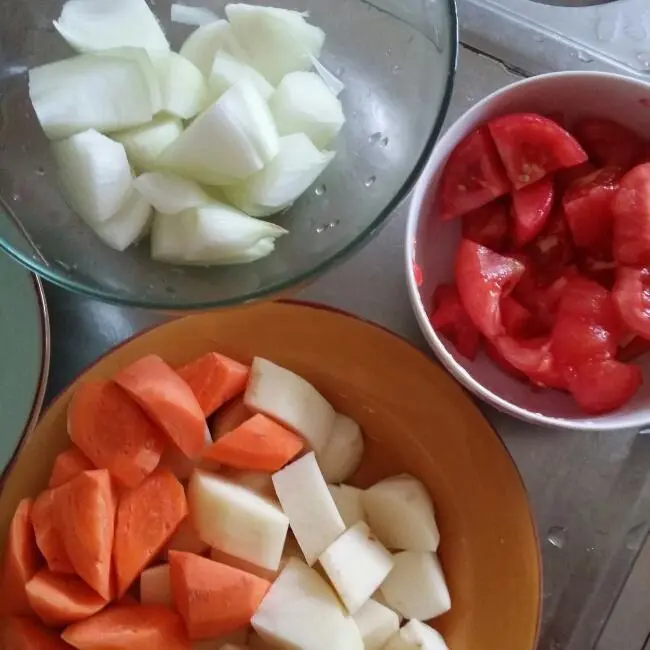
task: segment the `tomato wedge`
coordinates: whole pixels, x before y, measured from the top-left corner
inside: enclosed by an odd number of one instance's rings
[[[545,177],[537,182],[512,192],[512,214],[514,221],[514,237],[516,246],[521,247],[535,238],[543,228],[551,211],[554,198],[554,187],[551,177]]]
[[[650,268],[644,268],[638,269],[629,267],[618,267],[616,281],[613,291],[613,298],[618,310],[621,319],[627,328],[633,333],[650,340]]]
[[[507,245],[509,222],[508,206],[504,200],[498,199],[487,204],[462,216],[462,236],[498,252],[502,251]]]
[[[480,127],[468,135],[450,154],[442,174],[438,190],[438,209],[443,220],[449,220],[482,206],[510,191],[510,185],[487,127]]]
[[[504,372],[521,381],[527,381],[528,377],[521,371],[516,368],[510,363],[505,358],[493,342],[488,341],[484,341],[484,349],[486,356]]]
[[[645,354],[650,351],[650,340],[644,338],[640,336],[635,336],[618,350],[617,360],[625,362],[631,361]]]
[[[597,171],[598,168],[589,161],[587,161],[576,166],[559,170],[554,175],[556,194],[558,197],[562,197],[571,184],[572,184],[577,180]]]
[[[566,269],[574,260],[575,252],[568,227],[562,208],[557,208],[551,212],[544,228],[538,237],[524,249],[530,259],[541,284],[549,284],[564,273]]]
[[[615,282],[617,265],[612,256],[611,251],[592,253],[588,251],[583,251],[578,253],[577,260],[577,267],[584,276],[597,282],[607,289],[611,290]]]
[[[487,248],[469,240],[463,239],[458,248],[455,267],[456,282],[461,301],[467,313],[479,331],[488,338],[492,338],[504,334],[505,330],[502,320],[500,303],[502,298],[508,295],[525,271],[525,266],[519,261],[513,258],[505,257]]]
[[[626,170],[637,162],[642,152],[642,142],[639,136],[624,126],[614,121],[602,118],[586,118],[578,122],[573,129],[577,139],[593,160],[602,165],[609,165],[618,166]]]
[[[497,350],[507,362],[517,370],[525,374],[531,382],[538,386],[562,389],[566,388],[566,382],[551,351],[551,341],[549,337],[521,340],[508,336],[502,336],[495,339],[494,343]]]
[[[554,121],[540,115],[527,113],[517,113],[494,119],[488,125],[491,134],[508,176],[516,190],[537,181],[555,170],[580,164],[587,160],[587,155],[575,138]]]
[[[465,311],[460,301],[457,289],[453,285],[443,284],[436,288],[433,298],[433,309],[429,319],[433,328],[451,342],[460,354],[472,360],[476,357],[480,342],[480,334]]]
[[[525,335],[530,324],[532,315],[530,311],[514,298],[510,294],[501,300],[501,311],[503,324],[507,334],[518,337]]]
[[[616,167],[607,167],[576,180],[567,190],[563,198],[563,207],[573,240],[576,246],[596,251],[607,250],[611,242],[613,223],[612,203],[618,191],[622,174],[620,169]]]
[[[650,265],[650,163],[645,163],[634,168],[623,177],[620,183],[620,188],[611,204],[614,217],[614,237],[613,244],[614,258],[623,265],[638,266]]]

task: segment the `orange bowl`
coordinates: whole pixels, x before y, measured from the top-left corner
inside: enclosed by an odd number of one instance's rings
[[[205,352],[218,351],[247,363],[254,355],[266,357],[308,378],[335,407],[358,421],[365,433],[366,449],[362,465],[351,483],[363,488],[393,473],[408,472],[422,480],[432,495],[441,533],[440,556],[450,589],[453,609],[433,623],[444,635],[451,650],[534,650],[538,633],[541,596],[540,558],[536,534],[524,487],[513,462],[499,438],[461,388],[425,355],[392,333],[348,315],[315,306],[295,303],[271,303],[260,306],[202,314],[175,320],[140,335],[104,356],[56,399],[27,440],[5,480],[0,497],[0,542],[3,546],[9,523],[20,498],[36,495],[46,485],[55,456],[69,444],[66,428],[66,408],[77,383],[90,379],[111,377],[116,371],[143,355],[156,352],[173,365],[180,365]]]

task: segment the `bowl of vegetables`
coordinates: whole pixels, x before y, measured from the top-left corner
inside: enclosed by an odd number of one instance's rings
[[[650,170],[648,150],[650,135],[650,86],[640,81],[605,73],[564,72],[535,77],[501,89],[476,105],[453,125],[438,145],[415,193],[409,217],[406,252],[409,294],[420,326],[429,343],[449,371],[473,393],[505,412],[538,424],[581,430],[608,430],[646,425],[650,417],[650,387],[643,380],[648,364],[648,264],[650,260]]]
[[[451,91],[458,42],[453,0],[385,4],[380,8],[358,0],[339,0],[334,3],[225,4],[135,0],[59,0],[49,3],[16,3],[0,29],[4,55],[0,80],[0,246],[20,262],[60,286],[107,301],[142,307],[189,310],[231,305],[274,295],[313,278],[366,243],[410,190],[428,158],[444,118]]]

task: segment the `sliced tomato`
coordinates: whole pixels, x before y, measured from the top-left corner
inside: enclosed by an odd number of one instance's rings
[[[650,339],[650,268],[644,268],[638,269],[630,267],[618,267],[616,281],[613,291],[613,298],[622,321],[631,332],[640,336]]]
[[[612,209],[614,217],[614,231],[613,246],[614,258],[621,264],[633,266],[643,266],[650,265],[650,162],[635,167],[622,178],[619,189],[612,204]]]
[[[498,155],[494,144],[486,127],[480,127],[461,141],[450,155],[443,171],[438,190],[438,209],[443,220],[449,220],[478,208],[509,192],[511,187]]]
[[[552,180],[550,176],[512,192],[512,214],[514,222],[514,237],[516,246],[521,247],[534,239],[542,230],[551,211],[554,197],[554,188]]]
[[[589,362],[579,368],[569,380],[568,384],[570,392],[582,410],[589,414],[600,414],[613,411],[625,405],[635,394],[642,382],[642,374],[640,369],[633,365],[625,364],[615,360]]]
[[[508,295],[501,300],[501,308],[502,320],[506,334],[518,337],[525,336],[530,326],[532,316],[531,312],[512,296]]]
[[[617,264],[613,259],[611,251],[603,252],[598,252],[580,251],[577,256],[577,266],[581,273],[586,277],[597,282],[609,290],[613,288],[615,281]]]
[[[491,134],[507,173],[508,177],[516,189],[534,183],[555,170],[580,164],[587,160],[587,155],[575,138],[558,124],[552,120],[537,114],[527,113],[517,113],[494,119],[488,125]]]
[[[436,288],[433,298],[433,308],[429,319],[432,326],[440,334],[449,340],[461,355],[473,360],[478,352],[480,341],[480,334],[465,311],[460,301],[457,289],[454,285],[442,284]]]
[[[614,121],[602,118],[585,118],[577,123],[573,130],[576,137],[591,158],[599,164],[618,166],[626,170],[636,163],[642,150],[642,141],[639,136],[624,126]]]
[[[462,239],[458,249],[455,267],[456,282],[461,301],[467,313],[479,331],[488,338],[492,338],[504,334],[505,330],[502,320],[500,304],[502,297],[507,296],[525,271],[525,266],[518,260],[504,256],[467,239]]]
[[[589,161],[587,161],[576,166],[559,170],[554,175],[556,194],[557,197],[563,197],[565,191],[577,180],[597,171],[597,167]]]
[[[575,251],[566,220],[562,208],[558,207],[551,212],[544,228],[538,237],[525,248],[526,253],[531,261],[539,280],[543,284],[549,284],[564,273],[566,268],[574,261]]]
[[[606,167],[576,180],[566,191],[563,198],[563,207],[573,240],[576,246],[595,251],[607,250],[611,243],[613,224],[612,202],[618,191],[622,174],[620,168],[614,167]]]
[[[623,362],[631,361],[649,352],[650,352],[650,340],[644,338],[640,336],[634,336],[633,338],[619,348],[617,359]]]
[[[509,212],[507,202],[502,199],[497,199],[462,216],[462,236],[498,252],[504,250],[507,244],[509,227]]]
[[[484,349],[486,356],[504,372],[521,381],[527,381],[528,377],[521,371],[516,368],[509,362],[505,358],[496,346],[491,342],[486,340],[484,343]]]
[[[521,340],[508,336],[502,336],[495,339],[494,344],[498,351],[508,363],[528,377],[531,382],[538,386],[562,389],[566,388],[566,382],[559,368],[551,350],[551,341],[549,337]]]

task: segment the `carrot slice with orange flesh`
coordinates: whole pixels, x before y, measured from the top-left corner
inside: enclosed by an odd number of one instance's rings
[[[157,467],[165,444],[164,435],[125,391],[112,381],[96,381],[85,383],[78,387],[73,396],[68,409],[68,432],[72,440],[97,468],[105,468],[121,483],[128,487],[136,486]]]
[[[190,458],[197,458],[205,446],[205,419],[202,409],[190,387],[178,374],[157,355],[150,355],[140,359],[118,373],[113,379],[134,398],[153,420],[161,427],[184,454]]]
[[[30,607],[25,590],[26,585],[36,572],[38,567],[38,552],[30,516],[32,507],[32,499],[23,499],[19,504],[12,520],[8,533],[2,569],[2,579],[0,583],[0,613],[4,615],[18,615],[31,613]]]
[[[184,629],[181,617],[175,612],[163,606],[151,605],[128,606],[122,605],[110,607],[83,621],[71,625],[63,632],[62,637],[65,641],[78,650],[190,650],[191,646]]]
[[[71,647],[56,634],[48,630],[43,626],[35,621],[25,618],[12,616],[4,621],[2,631],[0,635],[0,647],[4,650],[70,650]]]
[[[226,402],[235,397],[244,391],[248,379],[249,371],[248,367],[228,357],[213,352],[204,355],[177,370],[178,374],[186,381],[194,393],[206,417],[213,413]]]
[[[138,577],[142,571],[165,546],[188,513],[187,503],[183,486],[170,471],[161,468],[148,477],[141,485],[122,494],[117,510],[115,539],[113,553],[118,595],[120,598]]]
[[[108,470],[102,469],[84,472],[68,483],[58,489],[63,491],[60,500],[58,498],[55,512],[57,527],[63,539],[67,553],[77,574],[93,589],[106,600],[111,600],[111,557],[113,545],[115,525],[116,497]]]
[[[79,448],[73,445],[70,449],[60,453],[55,460],[49,482],[49,487],[52,488],[58,487],[66,483],[84,471],[92,470],[96,468],[91,461],[83,454]]]
[[[49,489],[42,492],[34,501],[31,512],[31,519],[35,535],[36,543],[48,566],[51,571],[69,574],[74,574],[75,570],[68,555],[63,538],[58,529],[56,515],[58,504],[65,493],[65,489],[62,485],[57,488]]]
[[[169,557],[171,586],[175,607],[183,618],[189,637],[193,640],[198,640],[225,635],[248,625],[272,583],[259,577],[240,570],[193,554],[171,551]]]
[[[230,432],[222,436],[206,449],[203,454],[203,459],[219,462],[240,469],[274,472],[280,469],[294,458],[303,448],[303,442],[299,436],[262,414],[257,414]]]
[[[98,612],[107,605],[108,601],[100,596],[78,577],[60,574],[45,570],[37,573],[26,586],[26,592],[32,609],[47,626],[61,627],[86,618]]]

